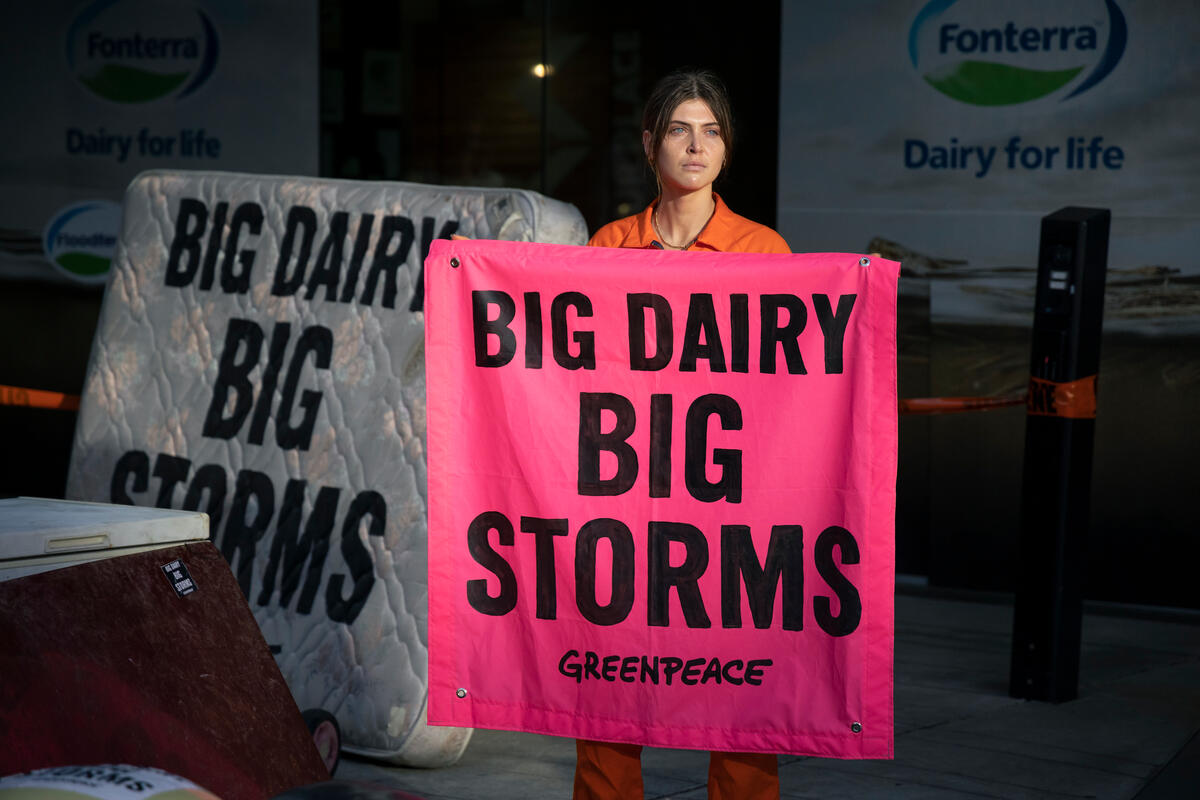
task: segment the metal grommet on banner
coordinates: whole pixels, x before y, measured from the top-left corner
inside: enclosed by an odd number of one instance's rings
[[[853,722],[850,727],[852,732],[856,734],[862,732],[862,726],[860,722]]]
[[[460,265],[460,260],[456,257],[452,257],[450,260],[450,266],[453,268],[458,268]]]
[[[869,257],[864,256],[860,258],[859,265],[862,267],[867,267],[870,265],[871,261]]]
[[[465,698],[467,694],[467,690],[464,688],[459,688],[456,692],[456,696],[461,699],[461,698]]]

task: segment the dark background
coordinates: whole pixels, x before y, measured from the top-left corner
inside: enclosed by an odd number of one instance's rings
[[[774,227],[779,159],[780,3],[715,4],[569,3],[559,0],[416,0],[386,4],[319,0],[320,176],[530,189],[576,205],[592,231],[610,220],[640,211],[654,196],[654,184],[641,150],[640,114],[647,92],[658,77],[681,66],[710,68],[723,77],[731,95],[737,139],[729,168],[716,187],[734,211]],[[1016,561],[1024,410],[1017,408],[983,414],[901,418],[897,521],[897,570],[945,587],[1011,590]],[[1200,607],[1189,563],[1200,553],[1195,524],[1184,523],[1187,492],[1164,483],[1155,498],[1132,498],[1092,527],[1086,594],[1094,599]],[[10,280],[0,284],[0,384],[79,394],[101,303],[100,290]],[[939,329],[930,325],[928,284],[904,277],[900,301],[899,387],[902,398],[935,394],[1002,394],[1021,388],[1030,345],[1025,331],[988,332]],[[0,495],[63,496],[75,423],[73,412],[0,406]],[[1111,419],[1143,419],[1122,441],[1137,436],[1136,450],[1155,464],[1155,441],[1176,435],[1158,420],[1191,417],[1187,409],[1171,407],[1140,417],[1136,381],[1107,382],[1103,402],[1125,414],[1098,420],[1101,439],[1112,438]],[[989,375],[1006,376],[994,385],[968,385],[963,351],[986,353]],[[1105,497],[1121,493],[1119,475],[1102,488]],[[554,70],[543,79],[532,72],[542,62]],[[963,475],[984,475],[986,480],[965,487]],[[849,252],[866,249],[867,242],[847,242]],[[1104,348],[1115,354],[1121,342],[1108,341]]]
[[[592,230],[615,218],[640,211],[654,196],[654,182],[641,153],[640,114],[647,91],[660,76],[680,66],[708,67],[724,77],[732,97],[739,145],[717,189],[737,212],[766,224],[775,225],[780,4],[758,2],[736,10],[701,3],[684,9],[625,2],[598,4],[511,0],[466,0],[381,3],[320,0],[320,176],[530,189],[576,205]],[[101,301],[101,291],[39,282],[0,282],[0,384],[76,394],[81,391]],[[72,412],[0,406],[4,458],[0,459],[0,496],[63,497],[75,420]],[[555,65],[552,75],[540,80],[531,70],[539,62]]]

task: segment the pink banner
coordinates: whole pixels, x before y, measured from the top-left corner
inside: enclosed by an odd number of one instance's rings
[[[490,241],[435,241],[426,262],[426,352],[428,404],[430,724],[507,729],[671,747],[889,759],[893,751],[892,686],[895,480],[897,460],[896,329],[897,263],[847,254],[771,255],[609,249]]]

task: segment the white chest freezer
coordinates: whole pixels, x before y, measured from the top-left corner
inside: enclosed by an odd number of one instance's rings
[[[0,499],[0,776],[60,765],[129,764],[159,768],[188,779],[229,800],[263,800],[291,787],[328,779],[329,774],[228,564],[208,539],[208,518],[204,513],[31,498]]]
[[[209,537],[208,515],[200,512],[23,497],[0,499],[0,582],[80,563],[203,541]]]

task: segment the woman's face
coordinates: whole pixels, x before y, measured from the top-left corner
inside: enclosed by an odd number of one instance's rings
[[[657,152],[653,154],[659,177],[665,190],[688,192],[710,186],[719,174],[725,159],[725,146],[718,123],[707,103],[698,99],[682,102],[674,111],[664,139],[657,144]],[[651,132],[644,131],[643,143],[647,156],[651,156]]]

